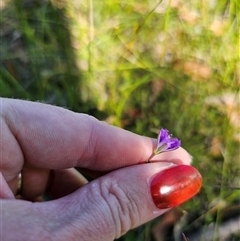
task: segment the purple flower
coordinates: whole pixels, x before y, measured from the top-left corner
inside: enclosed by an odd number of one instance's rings
[[[160,153],[174,150],[180,147],[181,143],[181,141],[176,138],[173,138],[172,136],[167,129],[161,129],[159,133],[157,143],[157,147],[154,149],[153,153],[148,160],[148,162],[156,155],[160,154]]]
[[[157,146],[155,150],[154,149],[154,154],[156,155],[161,153],[162,152],[171,151],[176,149],[181,145],[181,141],[176,138],[172,138],[172,136],[167,129],[161,129],[159,133],[157,144]]]

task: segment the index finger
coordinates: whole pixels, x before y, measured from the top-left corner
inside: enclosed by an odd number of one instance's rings
[[[84,114],[75,113],[66,109],[41,103],[20,100],[6,99],[2,98],[2,114],[11,132],[17,141],[21,151],[18,156],[23,157],[25,162],[30,165],[36,167],[54,169],[58,169],[74,167],[80,167],[93,170],[104,171],[108,171],[122,167],[145,162],[151,154],[155,143],[153,139],[141,136],[108,124],[88,115]],[[6,158],[12,161],[16,159],[16,153],[11,158],[11,154],[4,151],[8,154],[7,158],[3,156],[3,160]],[[11,147],[11,142],[6,144]],[[177,150],[186,153],[182,150]],[[166,154],[170,157],[172,155]]]
[[[3,152],[7,156],[2,156],[3,160],[8,159],[12,162],[16,159],[16,155],[23,158],[26,163],[36,167],[55,169],[74,167],[81,167],[94,170],[106,171],[133,164],[143,162],[148,158],[151,153],[154,141],[149,138],[140,136],[127,131],[107,124],[85,114],[74,113],[66,109],[41,103],[9,99],[2,99],[2,115],[7,124],[7,126],[17,141],[20,148],[18,149],[23,153],[15,154],[11,158],[11,153]],[[15,144],[15,140],[8,138],[4,138],[9,141],[3,146]],[[3,130],[3,134],[8,134],[8,132]]]

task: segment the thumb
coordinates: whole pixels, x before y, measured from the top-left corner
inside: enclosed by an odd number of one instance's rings
[[[62,224],[69,224],[59,229],[62,233],[62,237],[68,238],[68,240],[78,240],[80,236],[83,241],[110,241],[121,236],[129,230],[157,217],[165,212],[170,208],[178,205],[195,195],[200,189],[202,180],[201,176],[195,168],[185,165],[177,165],[167,162],[144,164],[123,168],[110,173],[91,182],[82,188],[68,196],[55,201],[60,203],[56,206],[67,207],[58,213],[58,220],[62,220]]]

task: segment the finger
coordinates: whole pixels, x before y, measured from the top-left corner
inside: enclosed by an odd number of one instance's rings
[[[1,172],[0,173],[0,199],[14,199],[14,195],[9,185],[8,185]]]
[[[93,170],[106,171],[138,163],[144,163],[151,154],[155,140],[137,135],[97,120],[90,116],[82,114],[78,114],[62,108],[44,104],[18,100],[2,99],[2,115],[7,124],[5,128],[8,127],[16,140],[11,139],[7,144],[10,146],[13,142],[17,140],[19,152],[13,156],[11,152],[7,150],[3,152],[4,154],[2,158],[5,164],[8,160],[11,160],[11,171],[15,168],[14,162],[23,163],[23,160],[32,166],[47,169],[63,169],[77,166]],[[16,159],[16,156],[21,157],[21,160]],[[4,165],[9,169],[8,163]],[[9,134],[4,129],[3,133]],[[18,166],[15,170],[20,171]]]
[[[59,228],[62,236],[69,239],[73,239],[82,235],[87,236],[89,241],[111,240],[118,238],[130,229],[134,228],[162,214],[172,207],[180,204],[190,198],[198,192],[201,185],[201,175],[192,167],[184,165],[175,165],[173,166],[169,163],[160,162],[162,163],[153,163],[133,166],[120,169],[107,174],[104,176],[91,182],[70,195],[61,199],[54,201],[56,207],[68,206],[67,208],[58,212],[58,222],[60,225],[67,222],[69,223],[67,230],[63,225]],[[164,195],[159,199],[155,200],[151,191],[152,185],[156,179],[156,174],[163,191],[159,190],[159,194]],[[165,174],[164,169],[171,170],[170,176]],[[169,188],[169,195],[165,195],[166,188]],[[158,177],[159,174],[164,175],[162,179]],[[186,170],[185,174],[182,170]]]
[[[66,196],[71,193],[72,193],[81,187],[88,183],[88,180],[75,169],[73,168],[69,168],[71,169],[58,170],[54,170],[51,172],[51,176],[50,180],[46,193],[51,199],[55,199]]]
[[[21,188],[20,193],[23,198],[30,200],[32,200],[39,196],[43,195],[46,189],[48,182],[50,174],[50,170],[48,169],[42,169],[34,167],[26,166],[22,169],[21,176],[22,179],[21,184]]]
[[[17,160],[16,156],[24,158],[26,162],[35,167],[50,169],[60,169],[74,167],[81,167],[93,170],[103,171],[107,171],[121,167],[139,163],[144,163],[151,154],[156,141],[150,138],[140,136],[107,124],[87,115],[74,113],[66,109],[44,104],[18,100],[2,99],[2,114],[7,124],[4,128],[9,127],[11,132],[14,136],[15,140],[11,139],[7,146],[10,146],[18,140],[19,147],[14,149],[19,151],[19,153],[14,152],[14,156],[10,151],[4,151],[3,161],[10,160],[12,170],[16,167],[16,172],[19,171],[19,162],[23,164],[23,159]],[[8,163],[5,168],[10,168]],[[4,132],[9,135],[8,130]],[[165,156],[169,155],[168,152]]]
[[[2,100],[0,97],[0,118],[1,128],[0,149],[0,171],[8,184],[12,192],[15,193],[18,187],[18,182],[17,180],[20,172],[24,163],[24,157],[18,142],[16,138],[9,128],[7,122],[4,118],[8,119],[7,118],[7,117],[4,113],[2,105],[3,105]],[[5,111],[9,111],[7,107]]]
[[[92,170],[96,170],[104,172],[124,166],[145,162],[151,154],[156,141],[150,138],[140,136],[99,121],[90,116],[74,113],[65,109],[44,104],[25,101],[5,99],[1,97],[1,114],[3,118],[2,125],[2,137],[0,171],[2,168],[4,179],[9,183],[18,176],[25,160],[25,166],[31,166],[32,168],[51,169],[63,169],[73,167],[81,167]],[[188,155],[185,150],[180,148],[176,151],[162,154],[161,159],[170,160],[173,153],[183,152]],[[35,190],[41,194],[41,190]]]
[[[192,160],[192,156],[184,149],[180,147],[180,148],[177,149],[173,151],[168,152],[164,152],[154,157],[151,161],[151,162],[168,161],[173,163],[177,165],[181,164],[185,164],[187,165],[191,164]]]
[[[43,196],[41,195],[46,194],[52,199],[59,198],[63,196],[67,195],[75,191],[79,188],[87,183],[87,181],[78,171],[73,168],[69,169],[57,170],[40,169],[29,167],[27,168],[25,167],[22,172],[22,185],[20,193],[23,199],[30,200],[36,200],[36,197]]]

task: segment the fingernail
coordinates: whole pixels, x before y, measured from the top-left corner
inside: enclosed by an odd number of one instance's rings
[[[156,206],[160,209],[164,209],[172,207],[177,206],[191,198],[198,193],[202,185],[202,179],[201,175],[194,167],[186,165],[178,165],[173,167],[166,169],[162,171],[155,176],[151,182],[151,194],[154,202]]]

